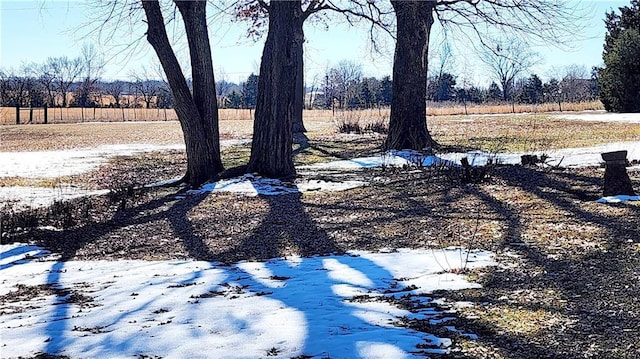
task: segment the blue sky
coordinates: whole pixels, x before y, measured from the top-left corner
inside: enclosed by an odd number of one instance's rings
[[[76,29],[80,26],[102,16],[89,6],[87,1],[68,0],[4,1],[0,2],[0,69],[17,69],[24,63],[42,63],[49,57],[65,56],[73,57],[79,55],[83,44],[97,44],[96,39]],[[366,32],[350,28],[345,25],[334,25],[328,31],[311,27],[306,28],[307,42],[305,47],[307,79],[309,86],[315,76],[321,77],[325,69],[344,59],[363,64],[364,75],[380,77],[391,73],[393,48],[390,39],[385,55],[372,55]],[[568,51],[549,46],[541,46],[533,49],[543,56],[543,62],[530,70],[547,79],[554,68],[574,64],[590,68],[601,64],[602,45],[605,32],[603,21],[605,12],[629,4],[629,0],[621,1],[582,1],[594,9],[583,39],[573,44],[574,49]],[[255,42],[245,39],[246,24],[225,22],[212,26],[211,32],[214,61],[217,78],[235,82],[242,81],[252,72],[258,71],[263,41]],[[106,80],[127,79],[132,71],[140,71],[143,66],[150,69],[156,66],[157,61],[149,45],[143,40],[135,54],[123,55],[101,43],[100,48],[105,51],[109,60],[103,75]],[[463,44],[454,48],[451,71],[455,73],[460,70],[456,68],[465,58],[472,73],[472,81],[485,86],[487,82],[485,71],[475,60],[476,55]],[[133,33],[118,38],[123,43],[143,35],[144,27],[140,26]],[[437,54],[438,48],[433,45],[430,51]],[[434,36],[438,37],[438,30],[434,28]]]

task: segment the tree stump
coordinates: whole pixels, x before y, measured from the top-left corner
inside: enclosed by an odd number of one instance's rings
[[[625,150],[619,151],[603,153],[601,155],[605,163],[604,186],[604,197],[610,196],[623,195],[635,196],[636,194],[633,189],[631,181],[627,173],[626,169],[628,162],[626,157],[628,152]]]

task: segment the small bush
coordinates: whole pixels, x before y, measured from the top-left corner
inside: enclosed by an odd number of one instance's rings
[[[363,132],[358,120],[354,120],[342,118],[337,124],[337,129],[339,133],[349,133],[362,134]]]
[[[369,133],[388,134],[388,119],[381,117],[375,117],[372,119],[364,119],[364,116],[367,116],[365,112],[361,111],[344,111],[346,112],[340,113],[338,117],[334,118],[334,122],[336,123],[337,131],[340,133],[351,133],[358,134]]]
[[[378,119],[373,121],[364,126],[364,131],[366,132],[370,132],[382,134],[387,134],[388,132],[388,122],[381,118]]]

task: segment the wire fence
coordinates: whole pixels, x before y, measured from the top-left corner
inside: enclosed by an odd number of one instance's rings
[[[97,122],[151,121],[168,121],[177,120],[177,117],[173,109],[151,109],[129,108],[18,108],[2,107],[0,110],[0,124],[29,124],[62,123]]]
[[[0,125],[26,124],[102,122],[157,121],[177,121],[177,116],[174,109],[114,108],[28,108],[0,107]],[[461,115],[484,114],[535,113],[540,113],[558,111],[576,111],[603,110],[603,105],[598,101],[570,103],[550,103],[530,105],[501,103],[497,104],[465,105],[457,103],[428,103],[427,115]],[[389,118],[389,107],[383,108],[352,110],[322,110],[318,109],[310,110],[305,110],[304,118],[333,118],[342,113],[357,113],[362,116],[373,118]],[[219,120],[253,120],[254,111],[249,109],[219,109]]]

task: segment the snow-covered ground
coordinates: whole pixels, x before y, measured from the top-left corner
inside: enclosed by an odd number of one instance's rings
[[[20,289],[16,286],[42,286],[43,293],[23,297],[20,301],[4,301],[0,310],[0,352],[3,358],[35,355],[40,352],[67,355],[73,358],[122,358],[141,357],[200,358],[257,358],[271,356],[286,358],[305,355],[315,358],[395,358],[422,357],[431,352],[447,352],[452,340],[405,328],[399,325],[402,319],[421,318],[436,323],[446,322],[449,315],[428,304],[434,301],[428,294],[436,290],[453,290],[477,287],[453,270],[464,266],[465,250],[458,248],[439,250],[401,250],[387,253],[353,252],[349,255],[304,258],[296,257],[276,259],[266,262],[241,262],[230,266],[198,261],[81,261],[61,262],[39,247],[16,244],[2,246],[0,296]],[[490,252],[471,251],[467,268],[495,265]],[[411,312],[383,299],[387,297],[401,297],[409,294],[423,309]]]
[[[640,113],[608,113],[604,111],[591,111],[593,112],[571,113],[565,113],[555,114],[554,116],[561,119],[585,121],[608,122],[638,123],[640,123]]]
[[[461,158],[467,157],[472,165],[480,166],[486,164],[489,159],[502,164],[517,164],[521,162],[521,156],[525,154],[535,154],[540,155],[544,154],[548,156],[548,164],[564,167],[575,167],[596,166],[603,162],[601,154],[605,152],[624,150],[628,151],[627,159],[631,160],[635,159],[640,160],[640,140],[630,142],[619,142],[589,147],[562,149],[536,152],[518,153],[490,153],[478,151],[438,154],[434,156],[426,156],[414,151],[392,151],[382,155],[321,163],[300,167],[304,169],[327,170],[354,170],[360,168],[368,168],[385,166],[394,167],[401,167],[405,165],[417,165],[427,166],[437,163],[447,162],[459,165]]]
[[[55,178],[63,175],[78,174],[95,169],[110,157],[147,151],[178,149],[180,146],[117,145],[115,146],[101,146],[95,149],[43,152],[19,152],[0,153],[0,177]],[[472,165],[485,165],[489,159],[505,164],[518,164],[523,153],[489,153],[478,151],[463,153],[450,153],[433,156],[426,156],[410,151],[393,151],[375,156],[328,162],[299,167],[300,171],[349,171],[367,168],[386,166],[400,167],[420,163],[425,166],[441,162],[459,164],[462,157],[467,157]],[[299,180],[294,184],[247,175],[240,177],[208,184],[201,190],[209,192],[233,192],[253,196],[258,194],[269,195],[297,192],[322,191],[339,191],[368,185],[366,182],[354,180]],[[620,150],[628,150],[628,160],[640,160],[640,141],[613,143],[589,147],[554,150],[534,153],[549,156],[547,164],[568,167],[595,166],[602,162],[601,153]],[[99,191],[87,191],[67,185],[46,188],[26,187],[0,187],[0,203],[13,203],[17,207],[35,207],[49,205],[55,200],[65,200],[85,195],[104,193]],[[225,142],[225,146],[239,142]],[[636,166],[630,170],[639,170],[640,166]]]
[[[90,191],[67,185],[59,185],[54,187],[26,187],[20,186],[0,187],[0,208],[4,204],[12,204],[14,209],[47,207],[51,205],[56,201],[65,201],[82,197],[105,194],[110,190],[102,190]]]
[[[75,175],[91,171],[96,169],[111,157],[132,155],[138,153],[156,151],[183,150],[185,145],[161,145],[139,144],[130,144],[128,145],[104,145],[93,148],[86,148],[69,150],[51,151],[16,152],[0,152],[0,177],[50,178]]]
[[[109,158],[117,156],[127,156],[145,152],[175,150],[184,150],[184,144],[163,145],[143,144],[120,144],[118,145],[103,145],[93,148],[83,148],[70,150],[52,151],[6,152],[0,152],[0,177],[50,178],[75,175],[80,174],[94,170],[106,162]],[[245,143],[249,140],[224,140],[220,142],[222,147]]]
[[[320,191],[342,191],[367,185],[369,183],[362,181],[350,180],[336,181],[314,180],[302,180],[295,183],[285,182],[275,179],[264,178],[250,174],[248,174],[235,178],[206,184],[199,190],[190,191],[191,193],[216,192],[230,192],[243,194],[248,196],[267,195],[276,195],[292,193]]]

